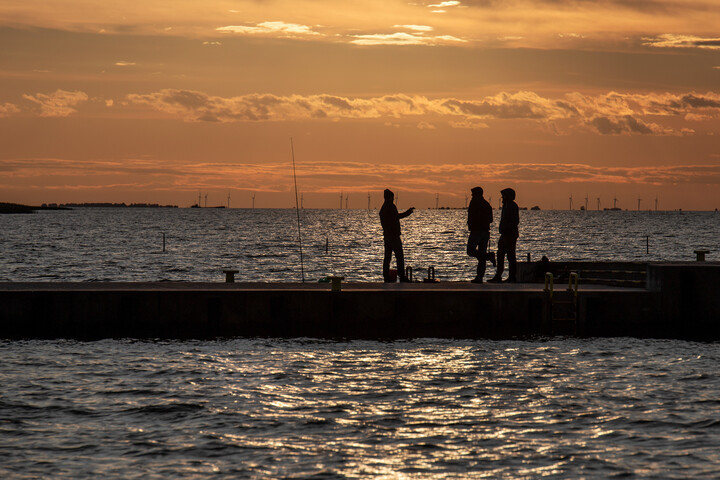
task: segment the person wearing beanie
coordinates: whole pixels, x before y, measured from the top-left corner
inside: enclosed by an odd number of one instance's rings
[[[400,219],[411,215],[414,210],[413,206],[403,213],[399,213],[394,203],[394,193],[388,189],[384,189],[384,202],[380,210],[379,214],[383,231],[384,241],[383,277],[385,282],[392,282],[389,274],[391,258],[393,253],[395,254],[398,274],[401,282],[409,281],[405,274],[404,256],[401,239]]]
[[[470,281],[473,283],[483,283],[486,267],[486,260],[489,259],[494,266],[495,263],[494,252],[489,256],[487,252],[487,247],[490,236],[490,224],[493,221],[492,208],[483,195],[483,189],[478,186],[471,189],[472,197],[468,209],[468,215],[467,224],[470,231],[467,244],[467,254],[478,259],[476,277]]]
[[[503,204],[499,229],[500,237],[498,241],[497,254],[497,269],[494,277],[488,282],[501,282],[504,269],[504,258],[507,254],[509,273],[508,277],[505,281],[509,283],[515,283],[517,266],[516,257],[516,245],[519,234],[519,208],[515,201],[516,196],[515,191],[511,188],[506,188],[501,191],[502,200]]]

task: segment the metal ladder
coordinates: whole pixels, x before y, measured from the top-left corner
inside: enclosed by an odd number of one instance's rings
[[[551,334],[556,335],[577,335],[577,296],[579,276],[574,272],[570,273],[568,287],[566,291],[554,291],[554,279],[552,273],[547,272],[545,276],[545,292],[549,293],[550,301],[550,324]]]

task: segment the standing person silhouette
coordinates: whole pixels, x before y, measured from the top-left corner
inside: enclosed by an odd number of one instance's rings
[[[490,224],[493,220],[492,207],[483,196],[483,189],[478,186],[471,189],[472,197],[468,209],[468,213],[467,224],[470,231],[467,244],[467,255],[477,258],[478,261],[476,277],[470,281],[473,283],[482,283],[486,268],[486,260],[489,259],[494,266],[495,263],[494,252],[489,255],[487,253],[487,248],[490,236]]]
[[[384,202],[379,212],[384,238],[384,249],[383,272],[384,282],[392,282],[389,273],[392,254],[394,252],[396,260],[398,273],[401,282],[409,281],[405,275],[404,257],[401,239],[400,219],[411,215],[414,210],[413,206],[403,213],[399,213],[394,203],[394,193],[388,189],[384,189]]]
[[[495,276],[488,282],[501,282],[504,269],[504,257],[507,255],[509,269],[509,275],[506,282],[511,283],[515,283],[517,266],[516,257],[516,245],[519,234],[518,226],[519,224],[519,210],[518,206],[515,202],[516,192],[511,188],[506,188],[501,191],[502,200],[503,204],[499,229],[500,237],[498,241],[497,256],[497,268]]]

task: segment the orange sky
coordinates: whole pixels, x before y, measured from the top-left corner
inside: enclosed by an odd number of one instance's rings
[[[500,188],[515,187],[521,207],[567,208],[571,194],[576,205],[611,206],[614,196],[622,208],[653,208],[657,197],[660,209],[720,209],[720,11],[715,0],[476,0],[409,2],[393,0],[164,1],[10,0],[0,3],[0,201],[36,204],[47,202],[149,202],[187,206],[197,201],[198,192],[207,193],[209,205],[225,204],[230,193],[232,206],[249,207],[255,193],[257,207],[288,207],[294,204],[289,138],[294,140],[299,187],[306,207],[337,207],[341,191],[348,195],[350,208],[366,208],[368,191],[377,207],[386,186],[400,193],[400,206],[433,207],[438,193],[441,205],[463,207],[469,188],[480,184],[495,199]]]

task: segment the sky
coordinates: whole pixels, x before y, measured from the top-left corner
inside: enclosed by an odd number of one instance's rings
[[[338,208],[341,193],[351,208],[379,208],[385,187],[397,192],[399,207],[464,206],[471,187],[481,185],[496,207],[502,187],[515,188],[519,206],[563,209],[580,206],[655,209],[713,210],[720,207],[720,11],[715,0],[467,0],[433,1],[369,0],[127,0],[119,3],[82,0],[5,0],[0,3],[0,201],[22,203],[113,202],[191,205],[207,195],[209,205],[251,206],[254,195],[256,207],[292,207],[295,203],[292,166],[294,152],[298,186],[305,208]]]

